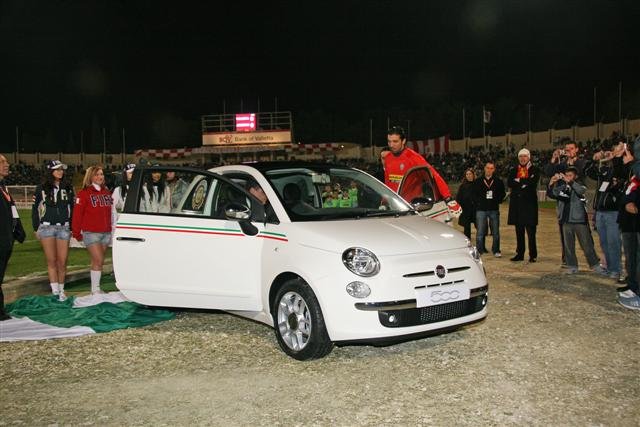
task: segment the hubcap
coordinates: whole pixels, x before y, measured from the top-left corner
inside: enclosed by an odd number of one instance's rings
[[[306,347],[310,338],[311,330],[311,319],[309,310],[303,298],[295,292],[287,292],[279,302],[277,314],[277,325],[280,335],[287,346],[291,349],[297,351],[301,350]]]

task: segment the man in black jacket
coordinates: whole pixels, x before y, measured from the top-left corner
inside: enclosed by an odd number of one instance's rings
[[[595,227],[599,236],[600,244],[605,257],[609,277],[619,280],[622,272],[621,262],[622,258],[621,239],[618,227],[618,212],[624,193],[625,182],[629,174],[629,167],[624,167],[623,158],[625,151],[624,143],[620,142],[617,146],[610,146],[604,147],[611,150],[602,150],[593,154],[593,161],[585,167],[586,175],[597,181],[596,191],[593,203],[593,207],[595,211]]]
[[[23,229],[13,200],[8,192],[4,183],[4,179],[9,173],[9,163],[5,156],[0,154],[0,321],[9,319],[11,317],[5,312],[4,305],[4,296],[2,290],[2,285],[7,265],[12,252],[13,244],[14,240],[24,241],[25,234]]]
[[[508,218],[508,224],[515,226],[517,242],[516,255],[509,260],[514,261],[521,261],[524,259],[525,246],[525,229],[528,237],[529,257],[529,262],[536,262],[537,257],[536,230],[538,222],[538,212],[537,189],[539,178],[539,171],[537,167],[531,164],[530,151],[523,147],[518,153],[518,164],[510,173],[508,179],[508,185],[511,190]]]
[[[494,162],[489,161],[485,164],[484,171],[484,175],[476,179],[473,192],[477,209],[476,214],[476,221],[477,229],[476,244],[477,250],[481,253],[487,253],[485,242],[485,237],[487,233],[487,219],[489,220],[489,224],[493,238],[492,247],[492,252],[496,258],[501,257],[500,245],[499,222],[499,205],[504,199],[506,194],[504,184],[499,177],[494,177],[496,167]]]

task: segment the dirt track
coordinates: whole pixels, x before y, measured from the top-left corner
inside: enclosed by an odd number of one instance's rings
[[[485,258],[490,286],[490,313],[487,321],[454,333],[382,348],[364,346],[336,348],[327,358],[312,362],[296,362],[281,353],[270,328],[220,312],[181,312],[175,320],[149,327],[71,339],[0,344],[0,425],[100,424],[119,425],[308,425],[400,424],[405,425],[503,425],[507,424],[564,425],[640,425],[640,314],[617,305],[614,281],[587,272],[565,277],[559,269],[559,241],[553,210],[542,210],[539,231],[539,263],[510,263],[515,244],[512,227],[501,227],[503,259]],[[506,210],[501,219],[506,223]]]

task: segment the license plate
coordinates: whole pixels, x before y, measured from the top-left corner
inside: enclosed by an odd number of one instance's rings
[[[416,303],[418,308],[420,307],[431,306],[469,299],[470,297],[470,290],[466,284],[459,284],[455,285],[439,286],[414,289],[416,292]]]

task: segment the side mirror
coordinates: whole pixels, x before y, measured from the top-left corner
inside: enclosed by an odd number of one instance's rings
[[[411,204],[416,211],[421,212],[429,210],[433,208],[434,202],[432,198],[428,197],[418,197],[411,200]]]
[[[229,203],[225,208],[225,216],[227,220],[237,221],[240,227],[244,234],[251,236],[257,235],[259,231],[257,227],[251,223],[250,219],[252,214],[250,208],[242,204],[238,203]]]
[[[234,221],[250,220],[251,216],[251,210],[246,206],[242,204],[238,203],[229,203],[225,208],[225,215],[226,219]]]

